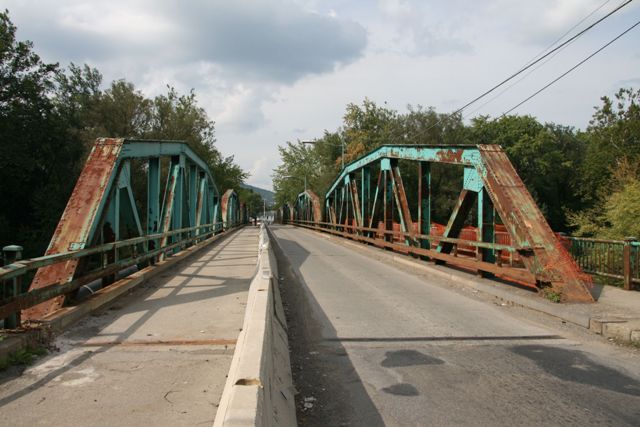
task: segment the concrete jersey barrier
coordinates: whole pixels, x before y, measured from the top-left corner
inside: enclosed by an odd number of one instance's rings
[[[239,337],[214,423],[214,427],[229,426],[296,426],[295,406],[285,318],[278,288],[278,279],[276,259],[270,245],[264,224],[261,229],[257,272],[250,286],[243,327]]]

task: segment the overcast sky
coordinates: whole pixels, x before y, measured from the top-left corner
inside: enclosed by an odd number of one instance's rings
[[[79,0],[0,0],[0,7],[9,9],[20,39],[33,40],[36,52],[49,62],[88,64],[101,70],[107,83],[124,77],[148,96],[164,93],[170,84],[183,93],[195,88],[199,101],[216,123],[217,147],[226,155],[234,155],[237,162],[251,173],[248,183],[271,190],[271,172],[279,162],[277,146],[287,141],[306,140],[321,136],[324,129],[332,131],[340,126],[347,102],[361,103],[365,97],[403,112],[409,104],[435,107],[438,112],[451,112],[518,69],[600,5],[605,0],[390,0],[370,1],[322,0],[192,0],[188,1],[136,0],[85,1]],[[601,95],[612,95],[620,86],[640,88],[640,26],[561,81],[514,112],[536,116],[539,120],[585,128]],[[464,116],[502,113],[640,20],[639,2],[634,2],[585,35],[503,95],[476,111],[484,102],[470,107]],[[594,21],[624,1],[611,0],[581,26]]]

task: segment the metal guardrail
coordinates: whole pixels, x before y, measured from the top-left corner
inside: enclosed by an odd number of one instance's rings
[[[481,272],[488,273],[531,287],[536,287],[536,277],[524,267],[521,262],[514,262],[518,256],[532,251],[531,247],[516,247],[512,245],[485,242],[456,238],[450,238],[433,234],[412,234],[396,230],[388,230],[376,228],[362,227],[345,224],[337,224],[304,220],[290,220],[286,223],[325,232],[387,248],[397,252],[429,257],[439,262],[449,263],[456,266]],[[485,262],[479,255],[479,248],[492,249],[496,254],[496,262]],[[433,245],[441,242],[446,242],[454,246],[450,254],[438,252]],[[428,242],[430,248],[421,247],[421,242]]]
[[[640,284],[640,242],[633,238],[628,238],[624,240],[614,240],[574,237],[566,237],[570,244],[568,249],[580,267],[587,273],[622,280],[624,289],[629,290],[633,289],[634,284]]]
[[[223,232],[223,222],[217,222],[193,227],[175,230],[165,233],[149,235],[105,244],[90,248],[50,255],[24,260],[17,260],[0,268],[0,282],[3,286],[0,295],[0,319],[5,319],[5,327],[15,327],[20,325],[20,311],[34,306],[46,301],[69,293],[93,281],[111,276],[128,267],[150,261],[154,262],[156,258],[165,256],[207,239],[213,235]],[[98,254],[103,262],[101,266],[65,283],[51,283],[43,287],[25,292],[21,292],[20,280],[24,275],[39,268],[59,263],[88,257]],[[155,250],[155,246],[169,236],[178,239]],[[131,248],[127,256],[118,259],[115,255],[117,250],[122,254],[126,248]],[[152,242],[146,246],[148,250],[139,251],[140,246]]]
[[[500,266],[507,275],[517,274],[516,279],[522,278],[522,269],[515,262],[521,253],[532,249],[527,247],[520,248],[507,244],[478,242],[473,240],[456,238],[448,238],[438,235],[411,234],[395,230],[387,230],[355,226],[346,224],[335,224],[297,219],[285,221],[292,224],[323,231],[387,247],[394,250],[422,255],[420,249],[406,244],[392,243],[403,241],[408,242],[412,237],[416,240],[414,244],[424,241],[430,242],[433,250],[434,243],[447,242],[455,245],[452,252],[454,259],[447,259],[431,250],[427,256],[431,255],[446,261],[460,262],[460,255],[474,263],[466,262],[465,266],[482,270],[487,267],[483,262],[474,259],[478,248],[487,248],[497,251]],[[640,284],[640,241],[634,238],[623,240],[612,240],[561,236],[561,239],[584,273],[622,280],[625,290],[632,290],[635,284]],[[382,242],[386,237],[389,242]]]

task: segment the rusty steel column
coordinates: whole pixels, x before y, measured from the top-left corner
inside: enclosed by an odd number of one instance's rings
[[[430,162],[418,162],[418,231],[420,234],[427,235],[431,234],[431,183]],[[420,239],[420,245],[422,249],[430,249],[430,241],[426,239]]]

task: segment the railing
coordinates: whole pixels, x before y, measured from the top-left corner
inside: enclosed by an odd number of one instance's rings
[[[517,248],[513,246],[507,233],[496,232],[496,243],[485,243],[474,240],[477,233],[473,228],[463,229],[458,239],[442,237],[442,225],[432,224],[430,235],[419,234],[415,229],[413,235],[400,231],[400,224],[394,223],[393,229],[358,227],[354,225],[307,221],[303,220],[293,220],[288,223],[319,230],[390,248],[397,252],[428,256],[465,267],[489,272],[510,278],[522,284],[530,285],[526,280],[526,274],[520,259],[520,253],[525,252],[530,248]],[[564,236],[560,233],[559,238],[585,273],[622,280],[625,290],[632,290],[635,284],[640,284],[640,242],[633,238],[622,241],[573,237]],[[489,265],[478,258],[479,248],[491,249],[495,251],[496,261],[495,267]],[[435,250],[439,242],[445,242],[453,245],[452,255],[439,254]],[[422,249],[420,242],[429,241],[429,249]],[[411,238],[415,239],[412,245],[407,245]]]
[[[527,286],[536,288],[536,277],[520,263],[520,255],[531,251],[530,247],[517,247],[510,244],[482,242],[475,240],[460,238],[450,238],[435,234],[437,230],[432,229],[432,233],[427,235],[415,232],[411,233],[403,232],[397,227],[391,230],[380,228],[359,227],[354,225],[298,220],[289,220],[287,223],[325,232],[382,247],[401,253],[431,258],[439,262],[444,262],[463,268],[491,274]],[[495,253],[495,262],[488,262],[482,259],[482,253],[481,249],[489,249]],[[451,254],[440,252],[435,249],[439,243],[446,243],[452,246]]]
[[[631,290],[635,284],[640,284],[640,243],[634,238],[629,238],[623,241],[574,237],[566,237],[569,243],[568,248],[578,264],[586,273],[622,280],[624,289]]]
[[[166,256],[205,240],[215,234],[223,232],[223,222],[208,224],[175,230],[169,232],[144,236],[105,244],[90,248],[39,257],[26,260],[17,260],[0,268],[0,282],[3,286],[0,301],[0,319],[5,319],[5,327],[14,327],[20,325],[19,315],[20,311],[57,297],[68,294],[96,280],[106,278],[106,285],[110,284],[110,279],[122,270],[132,266],[161,259]],[[89,268],[97,267],[66,283],[51,283],[46,286],[26,292],[21,292],[20,279],[33,270],[51,265],[92,256]],[[160,242],[169,241],[169,237],[175,240],[156,249]]]

